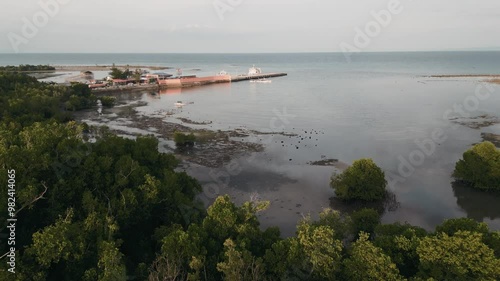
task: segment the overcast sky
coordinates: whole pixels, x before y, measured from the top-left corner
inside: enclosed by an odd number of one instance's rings
[[[14,44],[20,53],[55,52],[153,52],[161,53],[176,52],[331,52],[342,51],[339,46],[343,42],[364,51],[419,51],[442,50],[500,50],[500,0],[400,0],[402,12],[393,15],[390,23],[381,29],[378,35],[371,37],[369,43],[363,46],[355,44],[356,27],[363,29],[374,19],[370,12],[386,9],[389,2],[398,0],[141,0],[25,0],[19,1],[1,0],[0,19],[0,53],[14,53]],[[23,34],[24,18],[33,24],[34,18],[43,23],[44,11],[40,3],[53,2],[60,3],[58,12],[48,16],[48,22],[27,36]]]

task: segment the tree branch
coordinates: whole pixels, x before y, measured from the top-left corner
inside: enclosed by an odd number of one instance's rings
[[[43,192],[33,199],[30,203],[26,204],[14,213],[17,218],[17,214],[24,209],[29,206],[33,204],[37,201],[41,199],[46,199],[43,197],[48,190],[48,188],[43,182],[42,185],[45,189]]]

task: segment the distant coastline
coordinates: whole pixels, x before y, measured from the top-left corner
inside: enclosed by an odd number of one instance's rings
[[[433,78],[484,78],[483,82],[498,84],[500,84],[500,74],[452,74],[448,75],[436,75],[426,76],[424,77]]]
[[[56,71],[107,71],[114,67],[121,69],[141,69],[160,70],[173,69],[173,67],[163,66],[157,66],[135,65],[114,65],[116,66],[110,65],[56,65],[52,66],[55,67]]]

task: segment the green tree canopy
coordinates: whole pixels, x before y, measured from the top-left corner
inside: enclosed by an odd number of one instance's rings
[[[357,211],[351,214],[351,217],[354,234],[357,235],[361,232],[367,233],[371,235],[374,233],[375,229],[380,223],[380,216],[376,210],[372,209],[366,209],[366,208]]]
[[[262,258],[256,258],[247,250],[237,250],[235,243],[231,239],[227,239],[224,243],[225,251],[224,250],[225,260],[217,264],[217,269],[224,274],[224,280],[230,281],[234,280],[247,281],[256,281],[263,280],[264,270]]]
[[[427,236],[429,234],[424,229],[406,224],[395,223],[391,224],[378,225],[375,229],[373,244],[382,249],[383,252],[390,257],[392,261],[396,264],[401,274],[408,278],[415,276],[418,271],[419,265],[419,259],[416,251],[421,239]]]
[[[468,231],[482,234],[483,240],[484,243],[494,250],[496,258],[500,258],[500,232],[491,232],[487,224],[482,222],[478,222],[472,219],[468,218],[457,218],[455,219],[449,219],[444,222],[440,225],[436,227],[436,233],[445,233],[448,235],[453,235],[459,231]]]
[[[386,189],[387,183],[384,172],[370,159],[361,159],[356,161],[342,173],[333,176],[330,183],[331,187],[335,189],[336,196],[343,200],[352,200],[373,201],[383,199],[386,193]]]
[[[118,68],[113,65],[112,69],[111,67],[111,72],[109,72],[109,75],[114,79],[127,79],[133,74],[128,68],[124,70],[122,70]]]
[[[458,180],[460,180],[470,185],[475,188],[482,190],[500,190],[500,151],[490,142],[484,142],[474,146],[463,154],[463,158],[456,163],[455,169],[453,176]]]
[[[417,249],[420,261],[420,269],[419,276],[426,278],[434,278],[437,280],[455,280],[459,281],[474,280],[500,280],[500,260],[495,257],[493,250],[482,242],[483,234],[466,231],[459,231],[451,236],[445,233],[440,233],[435,236],[427,237],[423,239]]]
[[[5,66],[0,66],[0,71],[15,72],[27,72],[46,71],[56,71],[55,67],[48,65],[32,65],[26,64],[28,65],[10,66],[11,65]]]
[[[395,264],[391,261],[390,257],[384,254],[380,248],[375,247],[372,243],[368,241],[369,235],[362,232],[359,238],[352,246],[350,257],[344,261],[345,268],[344,273],[348,278],[348,280],[385,281],[400,281],[405,280],[399,273],[398,269]]]
[[[324,225],[314,225],[309,218],[300,222],[297,227],[297,237],[291,239],[289,258],[295,275],[305,278],[318,278],[322,280],[335,280],[341,268],[342,248],[342,242],[335,238],[335,232],[331,227]]]

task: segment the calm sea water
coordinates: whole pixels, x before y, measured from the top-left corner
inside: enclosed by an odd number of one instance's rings
[[[0,54],[0,65],[36,64],[69,65],[119,64],[123,65],[128,64],[132,65],[139,64],[179,67],[184,69],[197,68],[208,70],[246,70],[249,65],[255,64],[268,71],[287,71],[300,70],[310,72],[327,69],[329,73],[335,73],[339,75],[357,74],[372,75],[410,74],[417,75],[442,74],[474,74],[497,73],[500,60],[500,52],[421,52],[413,53],[400,52],[396,53],[361,53],[352,55],[350,63],[342,53],[265,54]]]
[[[350,64],[342,54],[91,54],[38,54],[0,55],[0,65],[35,64],[69,65],[120,64],[158,65],[184,69],[185,74],[213,74],[223,70],[233,74],[244,73],[254,64],[266,72],[288,72],[288,77],[276,78],[269,84],[243,82],[189,89],[164,91],[161,95],[140,94],[140,98],[149,104],[138,109],[141,113],[153,115],[162,110],[173,109],[176,101],[191,103],[174,117],[185,117],[195,121],[213,121],[207,128],[216,129],[244,128],[270,132],[280,130],[298,134],[300,137],[272,136],[259,136],[255,141],[266,143],[266,151],[250,161],[238,159],[242,171],[227,178],[229,188],[217,191],[232,193],[239,201],[248,200],[253,193],[272,202],[270,210],[262,215],[263,225],[279,225],[285,234],[293,233],[296,221],[304,214],[317,212],[323,207],[330,206],[329,198],[334,195],[328,184],[333,168],[308,166],[308,162],[331,157],[349,164],[360,158],[372,158],[383,168],[387,175],[400,175],[398,167],[419,149],[417,143],[429,139],[435,130],[440,130],[446,139],[410,173],[393,187],[400,208],[386,213],[383,218],[384,222],[405,221],[430,229],[447,218],[467,216],[487,223],[494,229],[500,229],[500,197],[463,188],[453,188],[451,175],[454,165],[464,151],[481,140],[481,132],[500,133],[500,125],[477,129],[455,125],[442,114],[469,100],[481,83],[480,78],[430,78],[425,76],[441,74],[500,74],[500,52],[429,52],[425,53],[365,53],[353,55]],[[492,85],[493,93],[467,114],[498,116],[500,105],[500,86]],[[222,179],[213,176],[224,172],[225,168],[215,171],[201,166],[188,171],[207,186]]]

